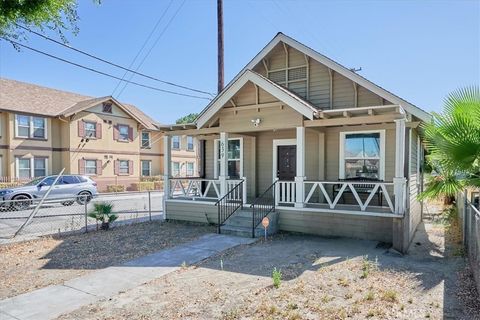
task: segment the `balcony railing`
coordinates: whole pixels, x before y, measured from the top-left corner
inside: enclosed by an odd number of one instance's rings
[[[170,188],[169,197],[174,199],[176,198],[196,200],[196,199],[217,200],[221,198],[221,188],[219,179],[215,179],[193,178],[190,177],[186,178],[170,178]],[[226,181],[227,187],[227,193],[235,189],[230,195],[232,197],[246,199],[246,182],[242,184],[242,188],[235,188],[241,181],[245,181],[245,178],[241,179],[229,179]]]

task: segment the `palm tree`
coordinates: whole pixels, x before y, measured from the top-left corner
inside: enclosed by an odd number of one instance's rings
[[[433,113],[433,119],[431,123],[424,125],[424,135],[427,149],[429,153],[427,160],[436,173],[427,182],[425,191],[420,195],[420,199],[444,197],[451,199],[460,191],[469,186],[480,188],[480,87],[467,87],[452,92],[445,100],[444,110],[442,114]]]

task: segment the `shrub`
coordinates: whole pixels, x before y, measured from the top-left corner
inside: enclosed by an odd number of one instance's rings
[[[154,182],[150,182],[144,181],[145,182],[134,183],[132,184],[135,191],[149,191],[154,190]]]
[[[162,181],[155,181],[154,184],[154,190],[163,190],[164,188],[164,182]]]
[[[0,189],[3,189],[16,187],[21,185],[21,183],[17,182],[10,182],[6,183],[0,183]]]
[[[392,302],[396,302],[397,300],[397,292],[393,290],[386,290],[388,291],[384,292],[382,299],[385,301]]]
[[[272,272],[272,276],[273,282],[274,287],[277,288],[280,286],[281,282],[282,275],[281,271],[274,268]]]
[[[95,203],[93,204],[94,208],[93,211],[88,214],[89,217],[96,219],[96,221],[100,221],[101,223],[101,229],[104,230],[108,230],[110,225],[110,223],[114,222],[118,217],[116,214],[112,213],[113,209],[113,204],[105,202],[98,202],[100,203]]]
[[[126,188],[125,185],[107,185],[107,192],[125,192]]]

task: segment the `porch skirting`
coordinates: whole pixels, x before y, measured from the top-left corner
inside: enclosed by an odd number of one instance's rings
[[[277,207],[275,211],[279,213],[279,230],[326,236],[335,236],[359,239],[380,241],[388,243],[393,243],[393,224],[394,216],[370,215],[367,212],[365,215],[336,212],[324,212],[316,208],[299,208]],[[214,202],[183,200],[166,200],[166,219],[210,223],[217,223],[217,207],[215,207]]]

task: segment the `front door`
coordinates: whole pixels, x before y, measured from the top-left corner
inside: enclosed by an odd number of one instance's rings
[[[282,181],[293,181],[296,175],[296,145],[286,145],[284,146],[278,146],[277,153],[277,178]]]

